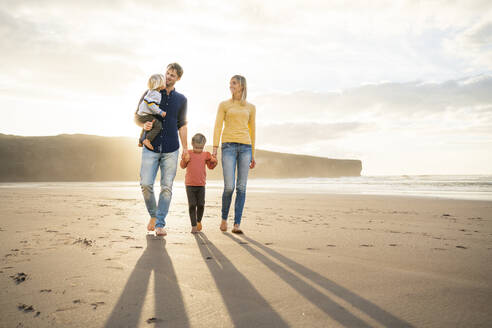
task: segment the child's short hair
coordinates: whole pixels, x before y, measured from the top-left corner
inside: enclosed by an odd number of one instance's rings
[[[191,142],[193,147],[194,146],[199,146],[203,147],[206,143],[206,138],[203,134],[199,133],[198,133],[193,136]]]
[[[166,83],[166,79],[165,79],[164,75],[160,74],[155,74],[151,76],[148,81],[148,88],[151,90],[155,90],[162,87],[165,87]]]

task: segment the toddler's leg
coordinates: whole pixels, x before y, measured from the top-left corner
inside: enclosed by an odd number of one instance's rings
[[[190,219],[192,227],[196,227],[197,223],[197,219],[196,204],[197,200],[195,191],[192,189],[195,187],[190,186],[186,186],[186,189],[189,207],[189,211]]]
[[[199,186],[201,187],[197,187],[197,221],[200,222],[202,221],[203,213],[204,213],[205,197],[205,186]]]
[[[147,138],[151,143],[154,139],[160,132],[162,128],[162,122],[157,119],[155,119],[151,130],[147,132],[146,140]]]

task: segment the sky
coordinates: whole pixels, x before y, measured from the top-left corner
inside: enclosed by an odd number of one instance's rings
[[[175,88],[188,98],[188,137],[198,132],[204,133],[211,143],[218,104],[230,97],[229,80],[235,74],[245,75],[248,83],[248,99],[257,109],[257,149],[363,161],[363,175],[435,174],[492,174],[492,3],[488,1],[403,1],[219,0],[134,1],[104,0],[67,1],[62,0],[0,0],[0,133],[27,136],[39,136],[80,133],[107,136],[128,136],[137,138],[140,129],[133,123],[133,114],[150,75],[164,72],[168,63],[179,62],[185,73]]]

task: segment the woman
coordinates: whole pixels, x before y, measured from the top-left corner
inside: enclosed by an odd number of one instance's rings
[[[246,101],[247,93],[246,79],[242,76],[236,75],[230,79],[230,90],[232,95],[231,99],[221,102],[218,109],[215,124],[213,144],[213,156],[217,157],[217,149],[221,140],[222,144],[222,164],[224,180],[224,189],[222,197],[222,221],[220,227],[221,231],[227,231],[227,219],[232,199],[232,195],[236,186],[235,212],[234,215],[234,226],[231,232],[241,234],[240,224],[246,196],[246,188],[249,169],[253,169],[256,163],[254,159],[255,149],[255,118],[256,110],[255,106]],[[236,167],[237,169],[237,182],[236,179]]]

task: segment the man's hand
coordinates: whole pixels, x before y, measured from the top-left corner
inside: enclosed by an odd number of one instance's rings
[[[146,131],[150,131],[152,128],[153,124],[155,120],[154,118],[154,120],[147,122],[144,123],[143,129]]]
[[[255,160],[253,157],[252,159],[249,166],[251,168],[249,169],[254,169],[256,164]]]
[[[183,150],[182,156],[182,160],[184,160],[187,164],[190,160],[190,155],[186,149],[184,152]]]
[[[162,112],[161,116],[164,118],[165,117],[167,113],[166,112]]]
[[[213,158],[217,159],[217,149],[219,148],[214,146],[213,148],[212,157],[215,157]]]

